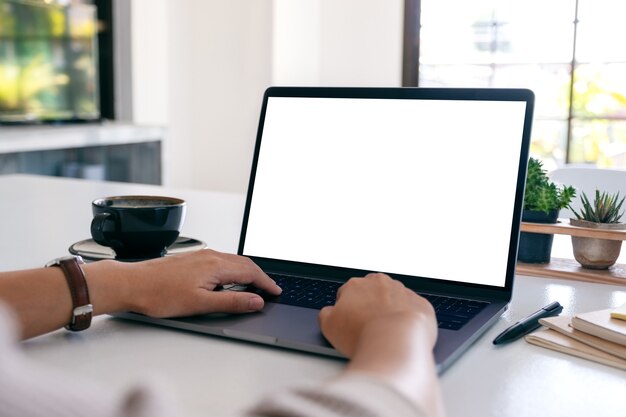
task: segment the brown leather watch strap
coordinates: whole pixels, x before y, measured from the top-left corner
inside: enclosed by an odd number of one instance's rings
[[[89,294],[87,284],[83,270],[80,265],[83,263],[82,258],[75,256],[70,256],[59,258],[50,262],[45,266],[59,266],[63,271],[70,290],[72,301],[72,316],[70,322],[65,328],[74,331],[79,331],[87,329],[91,323],[93,307],[90,303]]]

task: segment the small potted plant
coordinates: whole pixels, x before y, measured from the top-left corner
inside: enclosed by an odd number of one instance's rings
[[[583,191],[581,198],[582,207],[579,212],[570,207],[576,218],[570,219],[570,224],[580,227],[614,230],[621,230],[626,229],[626,224],[619,222],[625,211],[620,211],[625,198],[619,198],[619,192],[615,194],[602,193],[596,189],[593,205]],[[597,238],[592,238],[572,236],[572,244],[575,259],[585,268],[594,269],[607,269],[615,263],[621,251],[622,241]]]
[[[556,223],[560,209],[568,207],[575,194],[575,189],[570,186],[558,186],[549,180],[541,161],[531,157],[529,160],[525,190],[522,221],[538,223]],[[546,263],[550,261],[553,238],[553,234],[543,234],[523,232],[520,235],[518,254],[518,260],[529,263]]]

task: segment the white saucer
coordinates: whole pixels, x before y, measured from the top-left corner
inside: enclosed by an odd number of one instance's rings
[[[86,239],[72,244],[69,248],[69,252],[75,255],[79,255],[86,260],[95,260],[115,259],[116,255],[113,249],[101,245],[97,243],[92,239]],[[205,242],[187,237],[179,236],[175,242],[166,249],[165,256],[186,253],[206,248],[207,246]],[[124,261],[138,261],[145,260],[147,259],[124,259]]]

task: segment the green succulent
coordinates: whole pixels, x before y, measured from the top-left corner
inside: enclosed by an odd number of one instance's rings
[[[568,207],[571,201],[576,196],[576,189],[570,186],[563,186],[559,187],[554,183],[550,181],[545,170],[543,168],[542,162],[532,157],[529,160],[525,190],[524,201],[524,210],[542,211],[548,213],[553,210],[558,210]]]
[[[625,211],[619,212],[626,197],[619,198],[619,192],[615,194],[609,194],[605,192],[600,193],[600,191],[596,189],[595,194],[595,199],[592,205],[584,192],[582,194],[581,199],[583,206],[579,212],[578,212],[570,207],[575,216],[580,220],[584,220],[597,223],[618,223]]]

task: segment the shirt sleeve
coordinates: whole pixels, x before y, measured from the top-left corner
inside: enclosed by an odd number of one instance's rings
[[[169,398],[166,390],[152,382],[139,384],[120,395],[112,393],[88,378],[74,378],[55,369],[50,369],[30,360],[20,351],[15,318],[10,310],[0,302],[0,417],[48,417],[52,416],[75,417],[183,417],[173,400]]]
[[[295,389],[268,398],[249,411],[246,417],[286,417],[290,416],[305,417],[421,417],[426,415],[416,404],[405,397],[387,384],[373,377],[357,374],[353,374],[339,378],[323,387]]]
[[[114,395],[88,378],[78,379],[35,363],[24,356],[18,348],[16,322],[9,309],[0,302],[0,416],[5,417],[46,417],[53,416],[76,417],[184,417],[182,411],[168,394],[168,390],[152,382],[143,382],[119,395]],[[321,387],[293,389],[269,397],[243,415],[247,417],[418,417],[425,415],[413,403],[381,381],[364,375],[354,374],[342,377]],[[205,410],[205,415],[212,416],[211,410]]]

